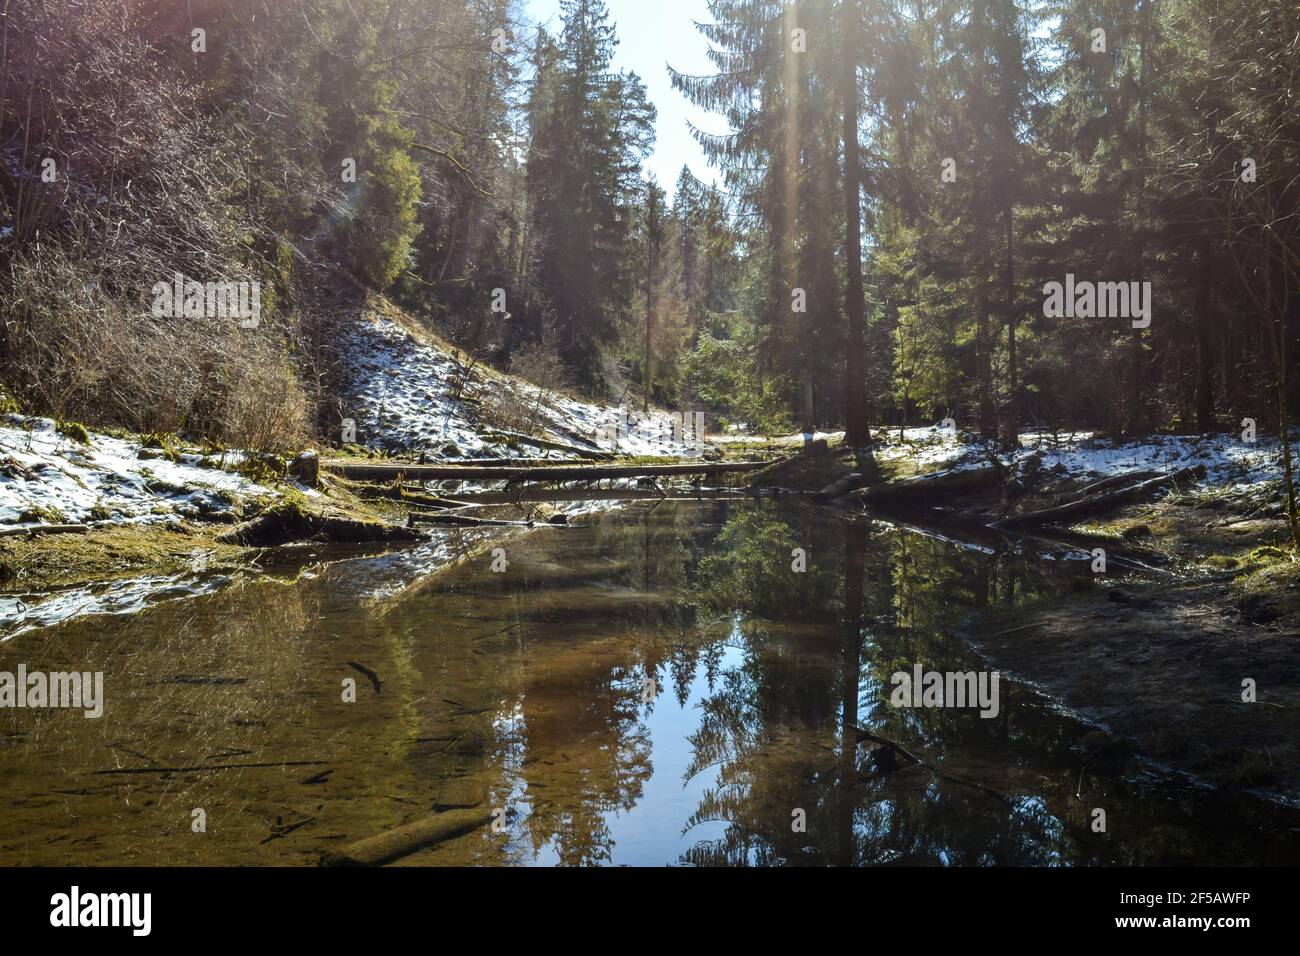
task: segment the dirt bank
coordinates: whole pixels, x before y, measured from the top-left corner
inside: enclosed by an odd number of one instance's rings
[[[1300,803],[1300,621],[1296,565],[1271,566],[1237,579],[1115,587],[1061,601],[984,614],[970,623],[966,636],[998,667],[1032,683],[1128,744],[1119,747],[1222,787],[1263,789],[1273,797]],[[1243,702],[1243,681],[1255,681],[1255,703]],[[1097,747],[1114,757],[1116,746],[1099,735]]]

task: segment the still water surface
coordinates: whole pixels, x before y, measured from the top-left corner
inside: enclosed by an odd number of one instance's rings
[[[1291,862],[1300,850],[1300,822],[1293,813],[1173,781],[1134,761],[1091,762],[1076,746],[1089,727],[1003,676],[998,717],[983,720],[976,710],[892,708],[889,678],[895,671],[988,669],[957,636],[970,612],[1098,586],[1085,562],[1065,552],[964,545],[918,528],[840,516],[799,503],[768,500],[643,503],[503,542],[508,566],[494,574],[484,553],[440,574],[419,576],[421,547],[385,557],[337,561],[288,578],[260,578],[193,600],[164,603],[132,616],[88,618],[20,635],[0,645],[0,669],[105,671],[106,715],[95,721],[69,711],[0,710],[0,864],[314,864],[323,852],[437,810],[473,805],[504,809],[505,831],[482,830],[408,856],[396,864],[828,865],[1054,865]],[[934,763],[885,769],[854,726],[898,742]],[[1090,832],[1093,807],[1107,808],[1108,834]],[[474,531],[441,542],[464,551],[476,542]],[[791,572],[793,548],[806,549],[807,572]],[[207,832],[193,832],[194,809],[204,810]],[[342,701],[347,679],[356,683],[356,702]]]

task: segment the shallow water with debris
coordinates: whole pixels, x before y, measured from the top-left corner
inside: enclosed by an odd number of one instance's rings
[[[326,564],[291,579],[243,579],[222,590],[120,616],[83,618],[28,631],[0,644],[0,670],[104,672],[105,716],[89,720],[78,710],[0,709],[0,864],[314,864],[329,851],[437,811],[473,805],[496,811],[500,822],[403,857],[395,865],[736,865],[1058,865],[1294,862],[1300,849],[1300,817],[1245,795],[1209,791],[1126,757],[1086,757],[1078,741],[1093,729],[1003,674],[995,718],[971,708],[891,707],[891,675],[898,672],[991,670],[957,636],[970,612],[1099,585],[1086,551],[979,541],[921,526],[853,518],[788,500],[646,502],[491,544],[503,552],[472,552],[485,538],[469,531],[438,543],[435,556],[471,555],[441,574],[426,573],[434,545]],[[855,728],[900,745],[926,762],[893,759]],[[1106,833],[1093,832],[1094,808],[1106,809]],[[795,548],[806,553],[806,572],[791,571]]]

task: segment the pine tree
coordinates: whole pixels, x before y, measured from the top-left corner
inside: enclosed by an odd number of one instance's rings
[[[531,214],[544,246],[539,265],[540,281],[553,313],[559,353],[589,381],[601,379],[598,363],[602,347],[613,340],[620,320],[630,307],[635,279],[631,265],[629,226],[640,189],[639,163],[652,142],[654,109],[646,100],[644,85],[636,75],[609,72],[616,37],[602,0],[565,0],[561,7],[564,26],[553,65],[536,79],[529,120],[532,136],[527,167]]]

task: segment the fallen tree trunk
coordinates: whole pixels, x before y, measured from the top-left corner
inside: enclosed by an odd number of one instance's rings
[[[427,513],[411,512],[408,517],[407,527],[414,527],[418,524],[432,524],[462,526],[518,526],[529,527],[534,526],[536,522],[517,520],[482,518],[446,513]]]
[[[815,494],[813,499],[821,501],[830,500],[842,497],[859,488],[864,484],[865,480],[860,472],[852,472],[831,483]]]
[[[1203,465],[1141,481],[1118,490],[1090,495],[1056,506],[1011,516],[992,524],[991,528],[1011,528],[1054,523],[1071,522],[1105,512],[1139,499],[1153,492],[1185,479],[1204,476],[1205,470]]]
[[[477,809],[460,809],[436,814],[350,844],[324,854],[321,861],[323,866],[377,866],[400,858],[423,848],[472,831],[489,822],[492,816],[489,811]]]
[[[601,460],[609,460],[615,458],[615,453],[594,447],[586,447],[546,438],[508,431],[494,430],[483,434],[488,437],[500,436],[521,443],[527,443],[542,448],[547,448]]]
[[[869,487],[855,493],[864,503],[903,502],[927,504],[925,499],[950,497],[984,489],[995,485],[1002,480],[1003,469],[998,465],[991,464],[972,468],[932,473]]]
[[[474,506],[474,502],[452,499],[439,495],[426,494],[418,491],[413,491],[404,486],[400,487],[391,486],[373,487],[362,486],[353,490],[357,497],[368,500],[379,499],[399,501],[411,507],[437,509],[456,509]]]
[[[522,486],[511,490],[457,493],[459,500],[465,504],[507,504],[541,502],[606,500],[702,500],[732,498],[755,498],[760,496],[750,489],[712,489],[704,488],[665,492],[657,489],[631,488],[604,489],[592,488],[577,489],[549,488],[538,486]]]
[[[506,467],[541,466],[593,464],[600,460],[608,460],[609,456],[599,459],[592,457],[589,451],[586,458],[558,460],[554,458],[529,457],[513,458],[492,458],[444,459],[437,463],[454,465],[498,468]]]
[[[52,524],[48,525],[36,525],[24,527],[0,529],[0,537],[28,535],[33,536],[49,534],[84,533],[89,530],[89,526],[84,524]]]
[[[1134,471],[1108,477],[1088,485],[1080,490],[1081,495],[1092,494],[1110,488],[1131,484],[1165,475],[1167,473],[1152,469]]]
[[[379,482],[392,482],[400,478],[415,480],[505,480],[513,482],[536,481],[563,481],[691,475],[707,475],[754,471],[769,464],[761,461],[741,462],[710,462],[657,465],[566,465],[535,467],[489,468],[470,466],[434,465],[325,461],[321,466],[332,473],[356,480]]]

